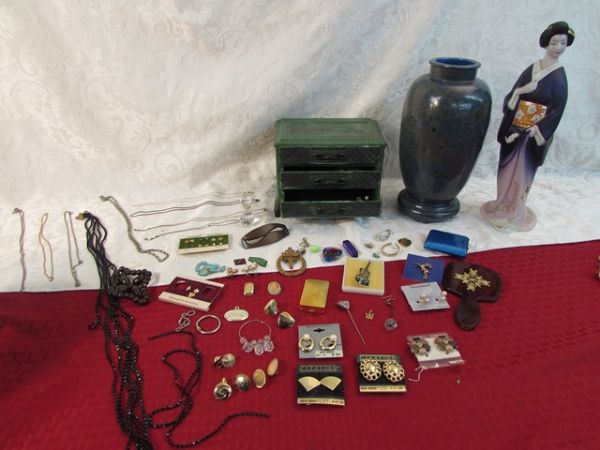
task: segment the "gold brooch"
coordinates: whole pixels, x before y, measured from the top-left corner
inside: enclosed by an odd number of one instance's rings
[[[491,285],[491,282],[485,279],[479,275],[477,269],[469,268],[468,270],[460,274],[455,274],[455,278],[459,280],[467,286],[467,291],[476,291],[476,289],[485,286],[487,287]]]

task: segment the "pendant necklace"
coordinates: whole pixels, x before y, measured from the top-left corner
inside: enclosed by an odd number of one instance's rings
[[[81,286],[78,276],[76,268],[84,263],[81,259],[77,239],[74,230],[72,219],[72,211],[64,211],[63,216],[65,223],[67,235],[68,250],[69,264],[70,269],[74,282],[74,286],[77,287]],[[73,259],[72,250],[72,242],[75,249],[76,259],[77,257],[77,263],[74,263]]]
[[[40,228],[38,234],[38,241],[42,249],[43,263],[43,271],[46,278],[51,282],[53,281],[54,277],[54,273],[53,252],[51,244],[48,240],[44,235],[44,228],[47,222],[48,218],[48,213],[44,213],[41,218]],[[47,269],[48,263],[49,259],[49,270]],[[48,254],[45,252],[47,247]]]
[[[140,243],[137,241],[133,235],[133,227],[130,219],[127,214],[115,198],[111,196],[100,196],[100,200],[110,202],[119,212],[123,217],[126,222],[127,226],[127,230],[128,236],[130,240],[134,245],[139,253],[149,254],[156,258],[159,262],[163,262],[170,256],[167,252],[160,249],[143,249]]]
[[[19,240],[20,258],[20,262],[22,270],[22,277],[20,289],[22,293],[25,289],[25,284],[27,273],[25,259],[24,243],[25,227],[25,218],[24,211],[17,207],[15,207],[12,214],[19,214],[20,218],[21,233]]]

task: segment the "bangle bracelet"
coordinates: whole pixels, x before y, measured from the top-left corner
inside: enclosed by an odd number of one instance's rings
[[[213,334],[217,332],[220,328],[221,326],[221,320],[217,316],[209,314],[208,314],[201,317],[197,320],[195,325],[198,332],[202,334]],[[216,321],[216,326],[214,329],[210,330],[206,330],[201,327],[202,320],[203,321],[207,319],[212,319]]]
[[[393,243],[387,243],[381,247],[381,253],[386,256],[394,256],[398,254],[400,250],[400,248],[397,244]],[[393,247],[393,251],[386,251],[386,248],[389,246]]]
[[[272,330],[267,322],[257,319],[253,319],[243,324],[240,328],[238,333],[240,342],[242,345],[242,350],[247,353],[254,352],[258,356],[259,356],[266,352],[272,352],[274,349],[274,344],[271,339]],[[258,323],[268,328],[268,335],[264,335],[262,338],[249,340],[244,336],[242,335],[242,331],[249,323]]]

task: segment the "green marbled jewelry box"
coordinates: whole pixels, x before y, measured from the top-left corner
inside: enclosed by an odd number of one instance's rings
[[[375,120],[366,118],[299,118],[297,119],[282,119],[276,122],[276,133],[275,142],[278,190],[275,205],[275,215],[279,217],[340,218],[367,216],[377,216],[381,214],[380,190],[384,152],[386,144],[378,124]]]

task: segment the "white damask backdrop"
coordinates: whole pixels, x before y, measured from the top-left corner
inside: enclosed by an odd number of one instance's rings
[[[0,291],[20,290],[19,217],[11,212],[17,206],[25,212],[26,290],[73,289],[63,211],[89,210],[98,215],[109,229],[108,252],[117,265],[149,268],[156,274],[153,283],[166,284],[176,274],[192,276],[197,258],[175,256],[176,236],[145,242],[143,233],[135,235],[144,245],[164,249],[173,254],[164,264],[137,252],[127,237],[125,221],[113,207],[99,200],[99,195],[114,195],[128,212],[138,203],[166,200],[166,205],[181,204],[178,199],[216,192],[257,191],[263,206],[272,210],[275,170],[273,144],[274,122],[281,117],[372,117],[378,121],[388,143],[383,187],[384,211],[382,218],[326,223],[276,219],[289,225],[293,232],[282,245],[296,246],[303,235],[322,245],[337,245],[342,235],[362,244],[385,227],[416,242],[409,251],[427,255],[421,244],[429,228],[437,228],[469,235],[472,251],[511,246],[600,239],[598,198],[600,193],[600,9],[596,0],[328,0],[245,0],[0,0],[0,228]],[[435,226],[419,224],[396,213],[395,197],[402,187],[398,154],[398,139],[402,104],[412,80],[429,70],[428,59],[437,56],[463,56],[482,62],[478,76],[487,82],[493,95],[492,118],[486,141],[469,183],[459,197],[463,208],[455,219]],[[575,42],[562,57],[569,81],[569,102],[544,166],[538,172],[529,203],[539,216],[538,227],[528,234],[503,234],[487,226],[479,216],[478,205],[494,197],[498,147],[494,139],[501,117],[501,101],[523,69],[544,53],[537,43],[540,32],[550,23],[566,19],[576,32]],[[237,242],[247,230],[235,225],[195,233],[230,232],[235,243],[229,251],[210,255],[210,259],[230,266],[233,257],[250,255]],[[94,264],[85,249],[83,225],[74,224],[84,263],[79,269],[84,288],[98,287]],[[55,279],[51,283],[43,276],[43,256],[39,240],[41,215],[49,213],[44,235],[51,243]],[[202,216],[220,216],[240,209],[206,208],[179,216],[181,220]],[[261,251],[272,260],[283,248],[272,246]],[[164,216],[136,226],[167,223],[174,219]],[[323,264],[317,255],[311,255],[310,266]]]

